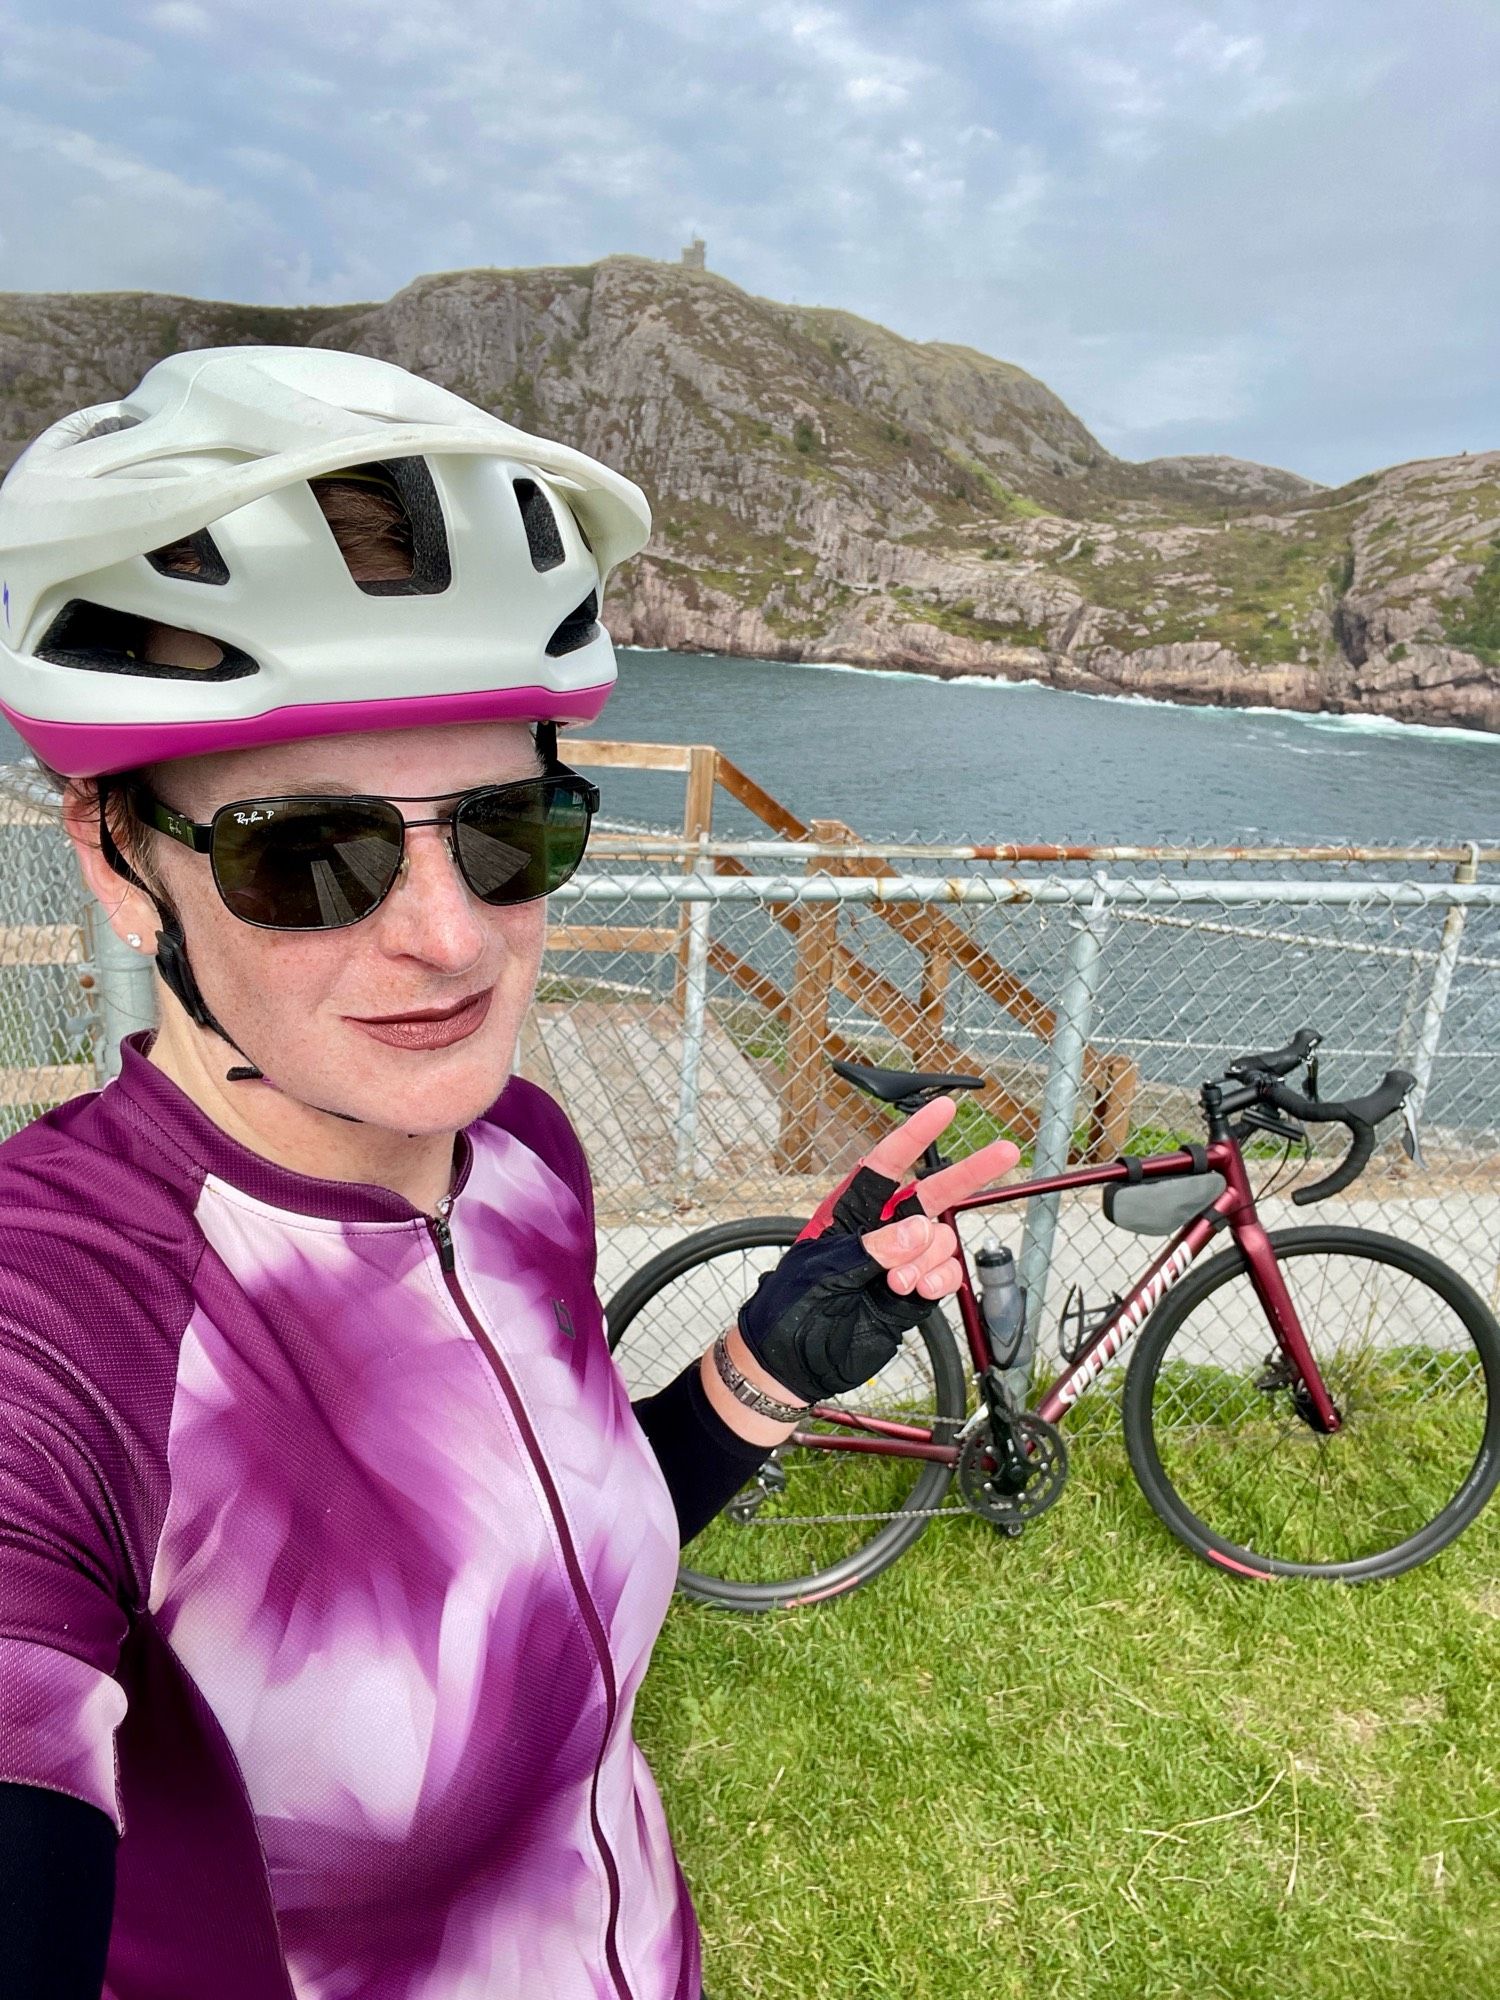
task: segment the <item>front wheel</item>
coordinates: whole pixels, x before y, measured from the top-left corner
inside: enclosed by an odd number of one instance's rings
[[[1343,1423],[1327,1436],[1312,1427],[1300,1385],[1273,1337],[1241,1251],[1232,1247],[1192,1272],[1150,1317],[1127,1372],[1122,1411],[1127,1446],[1141,1490],[1168,1526],[1197,1553],[1231,1572],[1359,1581],[1395,1575],[1433,1556],[1476,1518],[1500,1479],[1500,1328],[1480,1297],[1453,1271],[1422,1249],[1370,1232],[1329,1227],[1276,1231],[1270,1239],[1308,1344]]]
[[[831,1451],[787,1443],[777,1447],[757,1473],[695,1539],[677,1580],[684,1595],[739,1611],[758,1611],[818,1601],[861,1585],[897,1559],[920,1536],[952,1481],[951,1467],[921,1459]],[[798,1218],[772,1217],[731,1222],[705,1229],[669,1247],[631,1277],[608,1304],[608,1341],[634,1398],[663,1387],[724,1328],[805,1226]],[[824,1405],[931,1426],[946,1441],[962,1427],[967,1382],[953,1333],[936,1305],[888,1366],[862,1388]],[[808,1418],[801,1429],[812,1434],[843,1435],[836,1426]]]

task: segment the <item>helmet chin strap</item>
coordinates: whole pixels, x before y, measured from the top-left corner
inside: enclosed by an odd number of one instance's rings
[[[155,963],[163,979],[194,1023],[214,1032],[245,1061],[226,1071],[225,1082],[268,1080],[208,1008],[189,961],[185,936],[178,913],[165,905],[132,868],[116,844],[107,823],[107,791],[101,781],[99,793],[101,848],[111,869],[149,897],[160,919]],[[347,1122],[369,1122],[327,1107],[308,1105],[312,1109]]]

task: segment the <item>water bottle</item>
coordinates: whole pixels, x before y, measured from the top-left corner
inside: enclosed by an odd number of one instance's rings
[[[1014,1258],[1010,1249],[991,1236],[982,1243],[974,1259],[980,1287],[982,1311],[995,1364],[1001,1370],[1007,1392],[1017,1410],[1026,1408],[1035,1343],[1026,1326],[1026,1297],[1018,1282]]]

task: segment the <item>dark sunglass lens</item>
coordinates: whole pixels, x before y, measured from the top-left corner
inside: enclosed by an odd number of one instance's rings
[[[530,901],[547,895],[573,875],[586,849],[591,817],[587,801],[568,780],[540,778],[483,795],[465,805],[454,818],[457,850],[464,873],[474,893],[489,904],[502,905]]]
[[[246,922],[277,929],[335,929],[360,921],[375,908],[390,888],[400,864],[404,834],[399,809],[370,802],[287,798],[256,801],[223,809],[214,818],[211,858],[215,879],[227,907]]]

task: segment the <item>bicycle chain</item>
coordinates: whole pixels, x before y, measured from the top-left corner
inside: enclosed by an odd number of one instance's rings
[[[895,1509],[886,1511],[828,1514],[817,1516],[783,1516],[762,1520],[757,1514],[747,1521],[739,1521],[738,1526],[784,1527],[935,1518],[942,1515],[967,1516],[972,1510],[962,1505],[944,1505],[922,1509]],[[967,1420],[936,1413],[903,1413],[903,1421],[928,1425],[936,1429],[938,1425],[958,1426]]]
[[[758,1514],[738,1524],[743,1527],[755,1526],[768,1528],[937,1518],[941,1516],[972,1516],[976,1511],[964,1502],[956,1506],[948,1504],[922,1509],[897,1509],[875,1512],[868,1511],[808,1516],[778,1516],[762,1520]],[[954,1424],[960,1420],[932,1415],[913,1419],[933,1424]]]
[[[818,1516],[783,1516],[763,1521],[757,1515],[749,1521],[737,1523],[738,1526],[780,1527],[935,1518],[940,1515],[967,1516],[971,1511],[965,1506],[943,1506],[925,1509],[898,1509],[885,1512],[869,1512],[834,1514]]]

